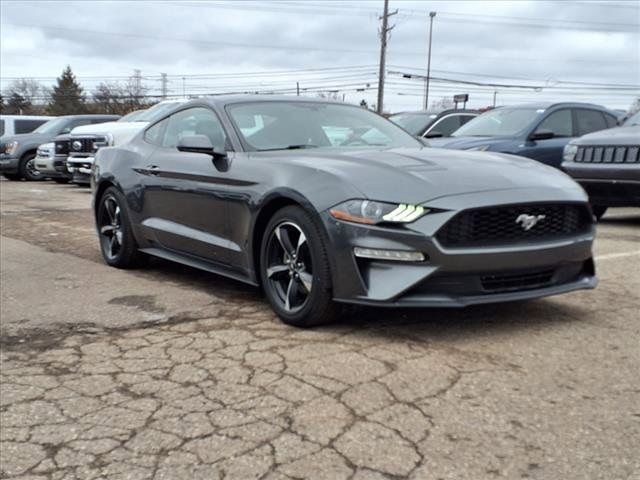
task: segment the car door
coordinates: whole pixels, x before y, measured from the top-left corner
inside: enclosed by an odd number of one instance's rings
[[[144,204],[142,224],[147,234],[151,233],[158,244],[165,249],[202,258],[220,264],[229,264],[230,251],[239,250],[238,246],[228,240],[227,209],[225,197],[227,178],[225,173],[217,168],[211,155],[202,153],[182,152],[176,148],[182,137],[199,134],[208,136],[217,151],[227,151],[227,136],[215,112],[207,107],[191,107],[174,113],[166,119],[157,148],[147,159],[148,164],[144,168]]]
[[[574,115],[577,133],[577,136],[582,136],[591,133],[609,128],[605,114],[599,110],[588,109],[584,108],[576,108],[574,111]]]
[[[542,119],[530,134],[544,130],[550,131],[554,134],[553,138],[538,140],[533,140],[527,139],[517,153],[520,155],[528,157],[554,167],[559,168],[562,162],[563,150],[565,146],[574,136],[573,118],[571,109],[560,109],[552,112]]]

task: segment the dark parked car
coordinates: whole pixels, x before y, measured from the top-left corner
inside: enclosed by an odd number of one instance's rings
[[[286,322],[303,327],[331,320],[339,313],[339,302],[389,306],[418,306],[459,307],[471,304],[527,299],[593,287],[597,284],[591,250],[594,233],[593,217],[584,190],[565,174],[530,160],[502,154],[459,152],[429,148],[390,121],[359,107],[319,100],[273,96],[201,98],[179,106],[146,127],[127,144],[99,149],[92,171],[95,217],[103,257],[110,266],[125,267],[133,265],[143,252],[262,286],[275,312]]]
[[[399,125],[413,135],[419,137],[429,138],[448,137],[455,131],[472,119],[480,113],[474,110],[446,110],[438,113],[425,111],[405,112],[398,113],[389,117],[390,120]]]
[[[589,196],[595,214],[599,219],[610,206],[624,207],[629,206],[640,207],[640,112],[629,118],[621,127],[586,135],[571,142],[565,147],[563,169],[584,187]]]
[[[0,173],[10,180],[18,180],[22,178],[29,180],[38,180],[44,177],[36,168],[34,160],[36,156],[38,146],[50,142],[58,135],[68,133],[77,126],[110,121],[120,117],[116,115],[69,115],[55,118],[43,124],[31,133],[8,136],[3,136],[0,145]]]
[[[583,103],[537,103],[498,108],[483,114],[470,121],[446,139],[430,139],[431,146],[453,149],[502,152],[528,157],[559,169],[561,164],[564,146],[572,139],[595,131],[607,129],[617,125],[617,114],[600,106]]]

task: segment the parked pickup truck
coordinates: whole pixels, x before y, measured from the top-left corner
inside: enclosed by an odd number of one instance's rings
[[[0,171],[8,180],[19,180],[23,178],[30,180],[39,180],[43,178],[42,174],[36,169],[34,160],[36,156],[37,148],[42,144],[50,142],[58,135],[68,133],[73,129],[81,125],[91,126],[98,123],[106,122],[120,118],[116,115],[68,115],[54,118],[41,125],[31,133],[14,135],[10,136],[6,135],[0,138]]]
[[[89,125],[76,128],[70,134],[68,142],[69,151],[67,159],[67,168],[72,177],[73,183],[89,185],[91,170],[96,152],[101,148],[107,146],[119,146],[125,144],[149,123],[172,109],[177,103],[181,103],[187,100],[167,100],[157,104],[140,114],[136,115],[129,122],[127,117],[123,117],[122,121],[104,123],[99,125]]]

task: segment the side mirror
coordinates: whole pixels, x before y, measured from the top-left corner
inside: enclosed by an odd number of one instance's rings
[[[529,136],[529,140],[535,141],[536,140],[544,140],[553,138],[555,135],[551,130],[545,129],[541,129],[534,132]]]
[[[441,132],[435,131],[430,131],[423,136],[426,138],[437,138],[444,137],[444,136]]]
[[[214,164],[218,170],[225,171],[228,169],[228,157],[226,153],[218,151],[212,144],[210,140],[206,135],[198,134],[186,136],[179,140],[177,147],[177,150],[184,152],[199,153],[210,155],[213,159]]]

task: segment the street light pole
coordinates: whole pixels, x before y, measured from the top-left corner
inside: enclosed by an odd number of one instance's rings
[[[425,90],[425,100],[424,109],[428,110],[429,87],[430,79],[431,50],[432,44],[432,36],[433,20],[436,15],[436,11],[431,11],[429,14],[430,19],[429,34],[428,57],[427,76]]]

